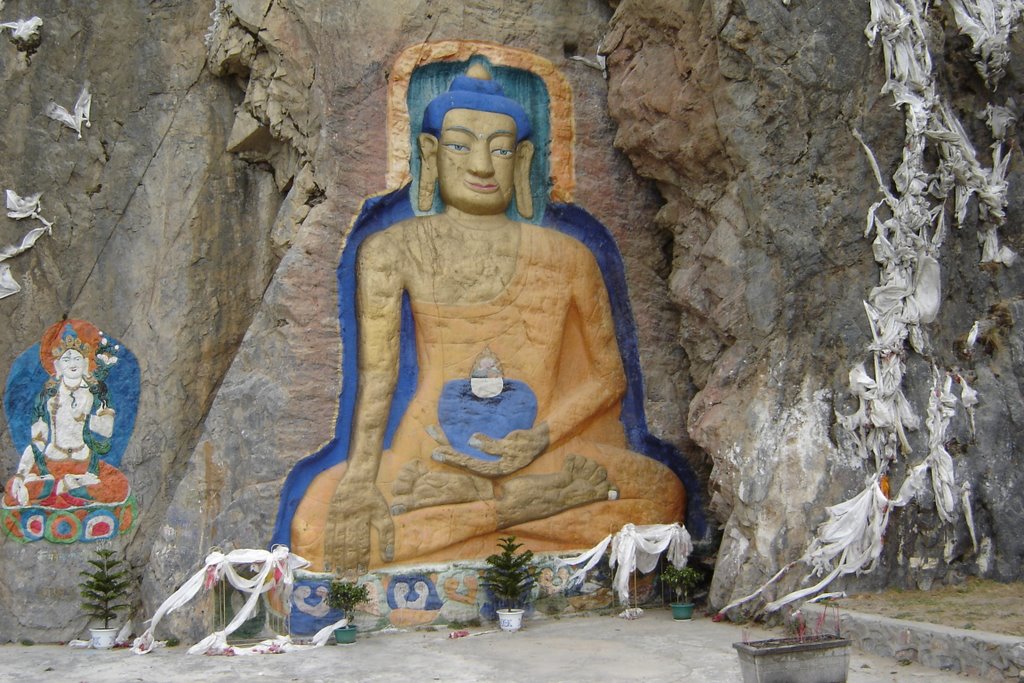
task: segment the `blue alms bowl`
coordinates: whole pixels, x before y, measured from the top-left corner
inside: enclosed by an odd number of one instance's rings
[[[439,400],[438,415],[440,425],[451,446],[457,450],[478,459],[490,461],[498,460],[499,456],[486,453],[469,445],[469,438],[476,433],[481,433],[498,440],[515,430],[529,429],[533,426],[537,413],[537,400],[535,394],[525,383],[514,380],[504,380],[502,393],[492,398],[479,398],[472,393],[470,379],[448,381],[444,386]]]

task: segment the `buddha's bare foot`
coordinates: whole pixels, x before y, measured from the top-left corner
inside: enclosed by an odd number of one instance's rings
[[[560,472],[549,474],[527,475],[508,480],[503,484],[501,496],[498,500],[497,511],[501,528],[537,519],[542,519],[566,510],[593,502],[612,499],[610,492],[614,490],[607,477],[607,470],[593,459],[571,453],[566,459]]]
[[[392,491],[395,496],[391,506],[391,514],[397,515],[420,508],[490,499],[493,495],[493,488],[490,481],[464,474],[444,472],[431,472],[420,460],[413,460],[405,465],[398,474],[392,486]]]

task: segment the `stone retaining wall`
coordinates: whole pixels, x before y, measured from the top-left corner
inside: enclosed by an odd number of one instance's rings
[[[842,611],[840,615],[841,633],[863,651],[904,661],[914,662],[943,671],[956,672],[992,680],[1017,680],[1024,669],[1024,638],[980,631],[973,631],[920,622],[908,621],[861,613]],[[817,605],[805,605],[802,609],[809,622],[818,617],[824,608]]]

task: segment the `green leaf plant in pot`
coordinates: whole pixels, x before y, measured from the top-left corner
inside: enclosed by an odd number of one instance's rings
[[[94,558],[88,560],[94,569],[78,572],[82,578],[79,584],[82,610],[91,618],[93,624],[102,622],[102,626],[90,627],[90,647],[98,649],[110,649],[114,646],[117,629],[111,627],[111,621],[116,618],[118,612],[126,609],[130,606],[123,601],[131,584],[131,579],[122,559],[116,557],[113,551],[106,549],[96,551]]]
[[[670,604],[674,620],[691,620],[694,607],[691,597],[693,590],[700,585],[703,580],[701,572],[691,566],[686,566],[679,568],[670,564],[662,571],[661,580],[664,585],[673,589],[676,597],[676,602]]]
[[[522,546],[513,536],[498,539],[499,552],[486,558],[487,567],[482,574],[482,583],[494,597],[497,616],[502,630],[512,632],[519,630],[524,612],[523,606],[528,603],[538,570],[533,563],[534,553],[529,550],[517,552]]]
[[[328,603],[331,608],[341,610],[349,621],[347,626],[335,630],[335,640],[340,644],[347,644],[355,642],[356,636],[356,627],[353,623],[355,606],[367,601],[369,597],[369,589],[367,585],[341,580],[333,580],[329,586]]]

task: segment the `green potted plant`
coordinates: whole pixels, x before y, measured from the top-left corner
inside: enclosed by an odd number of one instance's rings
[[[662,571],[661,578],[664,585],[673,589],[676,597],[676,602],[670,604],[674,620],[691,620],[694,606],[691,597],[692,591],[701,584],[703,577],[700,571],[690,566],[678,568],[670,564]]]
[[[513,632],[520,629],[524,610],[521,606],[527,604],[536,577],[537,569],[533,563],[533,552],[529,550],[517,551],[524,545],[516,542],[515,536],[499,538],[498,544],[499,552],[486,557],[487,567],[482,574],[482,584],[493,594],[500,627],[506,631]]]
[[[130,607],[124,600],[131,581],[122,559],[116,557],[113,551],[106,549],[96,551],[94,558],[87,561],[94,567],[91,571],[80,571],[81,580],[79,585],[82,610],[92,619],[103,624],[102,628],[98,627],[90,627],[91,647],[99,649],[108,649],[114,646],[116,629],[110,627],[111,620],[115,619],[118,612]]]
[[[355,642],[356,636],[356,627],[354,623],[354,609],[356,605],[366,602],[369,598],[369,589],[367,585],[341,580],[333,580],[329,586],[328,603],[331,608],[342,610],[349,622],[347,626],[335,630],[335,640],[340,644],[347,644]]]

